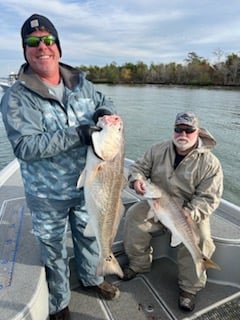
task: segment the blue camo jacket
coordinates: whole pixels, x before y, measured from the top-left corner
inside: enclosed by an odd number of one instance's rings
[[[78,177],[85,165],[87,146],[81,144],[75,127],[84,124],[94,124],[92,117],[97,108],[107,109],[110,113],[115,113],[113,102],[95,89],[93,84],[86,79],[83,73],[67,65],[60,63],[60,70],[64,85],[64,92],[63,101],[59,101],[42,82],[32,70],[28,64],[24,64],[20,69],[18,81],[6,92],[1,101],[1,111],[4,124],[15,155],[19,160],[27,201],[30,208],[35,208],[43,202],[68,203],[75,199],[82,197],[82,191],[77,190],[76,185]]]

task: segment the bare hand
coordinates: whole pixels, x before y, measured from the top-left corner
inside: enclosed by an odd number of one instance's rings
[[[134,188],[137,194],[144,195],[146,191],[145,188],[145,182],[142,180],[136,180],[134,183]]]

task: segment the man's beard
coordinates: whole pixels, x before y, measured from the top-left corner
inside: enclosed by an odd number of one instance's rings
[[[179,137],[177,138],[173,138],[173,142],[177,148],[181,151],[185,151],[191,148],[196,144],[198,137],[195,138],[197,139],[191,140],[185,137]]]

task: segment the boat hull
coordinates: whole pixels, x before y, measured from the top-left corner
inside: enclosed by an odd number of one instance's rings
[[[139,275],[133,280],[126,282],[120,280],[115,276],[108,276],[107,279],[115,283],[119,288],[121,292],[120,298],[116,301],[104,301],[94,291],[84,289],[77,276],[71,233],[69,229],[68,233],[67,244],[71,274],[70,280],[72,291],[72,297],[70,305],[72,320],[107,319],[117,320],[136,319],[142,320],[153,319],[186,319],[186,315],[177,306],[178,293],[177,280],[177,266],[176,262],[177,248],[173,248],[169,245],[170,235],[166,233],[155,233],[151,242],[155,253],[151,272]],[[48,302],[47,285],[45,277],[45,271],[40,261],[39,246],[31,231],[31,218],[30,213],[25,203],[24,192],[18,164],[16,160],[0,172],[1,190],[0,196],[1,210],[0,230],[6,227],[7,216],[5,210],[10,214],[17,210],[24,210],[24,219],[15,258],[11,282],[9,287],[0,289],[0,308],[1,320],[14,320],[18,319],[41,320],[48,319]],[[213,313],[217,315],[216,320],[223,309],[228,310],[228,316],[223,319],[234,319],[234,313],[240,314],[240,270],[239,266],[240,256],[240,207],[236,206],[223,199],[219,208],[214,214],[211,221],[216,250],[213,257],[214,261],[220,265],[221,270],[208,270],[208,281],[205,289],[199,293],[195,310],[188,315],[188,319],[200,319],[201,316]],[[125,216],[123,216],[113,246],[113,252],[122,266],[128,262],[125,254],[122,239]],[[140,199],[127,186],[121,195],[126,209]],[[125,176],[127,174],[130,161],[126,159],[125,164]]]

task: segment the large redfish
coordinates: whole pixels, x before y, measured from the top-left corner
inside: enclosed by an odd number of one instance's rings
[[[196,267],[196,273],[198,277],[201,277],[202,273],[208,268],[220,269],[218,265],[204,255],[200,249],[198,245],[199,239],[199,232],[196,225],[189,215],[187,215],[184,211],[179,205],[176,199],[172,197],[166,192],[161,188],[152,183],[145,181],[145,192],[144,196],[148,201],[151,208],[147,219],[154,217],[158,219],[166,228],[170,230],[171,234],[171,246],[176,246],[182,243],[190,252]]]
[[[97,131],[92,134],[92,145],[88,149],[85,169],[82,173],[78,181],[77,188],[84,187],[84,191],[86,206],[90,219],[84,231],[84,236],[95,236],[97,240],[99,249],[99,264],[97,270],[97,275],[116,274],[123,278],[123,272],[117,260],[114,256],[111,248],[115,237],[124,208],[122,202],[121,197],[124,180],[123,168],[124,166],[124,144],[123,123],[119,115],[107,115],[99,118],[97,125],[102,131]]]

